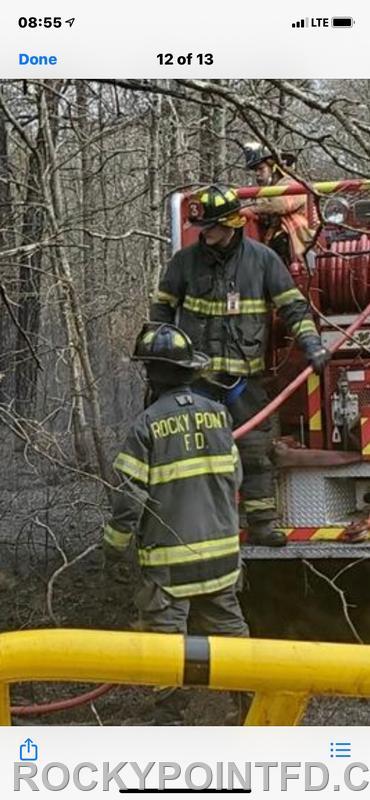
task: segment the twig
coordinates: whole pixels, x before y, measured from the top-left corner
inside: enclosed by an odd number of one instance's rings
[[[335,583],[335,579],[331,579],[326,575],[315,568],[310,562],[303,558],[302,562],[315,574],[327,583],[338,595],[342,604],[343,612],[346,621],[355,639],[359,644],[363,644],[363,641],[359,635],[349,615],[348,607],[344,591],[339,588]]]
[[[5,289],[2,283],[0,283],[0,294],[6,307],[9,314],[14,324],[25,341],[33,357],[37,364],[38,369],[43,371],[43,367],[38,357],[28,336],[19,323],[14,313],[10,302]]]
[[[104,726],[100,716],[98,712],[94,703],[92,701],[90,704],[90,707],[97,721],[99,726],[103,727]]]
[[[64,551],[60,545],[55,534],[49,526],[37,517],[36,516],[35,523],[48,532],[58,552],[61,556],[63,563],[59,568],[55,570],[48,582],[46,602],[47,602],[47,609],[50,617],[56,626],[59,626],[59,622],[53,610],[53,599],[54,585],[57,579],[65,570],[74,565],[100,546],[100,543],[95,543],[87,548],[70,561],[68,559]]]

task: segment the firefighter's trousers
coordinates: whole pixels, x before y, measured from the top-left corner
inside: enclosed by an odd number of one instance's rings
[[[252,527],[254,523],[269,522],[277,518],[275,491],[275,470],[272,459],[273,454],[271,424],[269,417],[259,426],[241,438],[237,442],[243,468],[243,480],[240,491],[241,497],[241,510],[246,513],[248,526]],[[268,404],[269,399],[260,378],[249,377],[247,381],[246,389],[239,396],[234,403],[227,405],[233,419],[234,427],[238,427],[251,418]]]
[[[258,427],[237,441],[238,447],[243,468],[243,481],[240,489],[241,499],[240,507],[242,519],[245,515],[249,528],[255,523],[276,521],[277,514],[275,492],[275,469],[273,464],[272,427],[269,418]],[[226,405],[233,419],[233,427],[237,428],[251,418],[268,404],[269,399],[261,377],[249,377],[244,381],[245,389],[235,398],[237,392],[226,390],[209,383],[202,381],[199,390]],[[193,390],[198,391],[196,385]]]
[[[148,632],[180,633],[198,636],[217,635],[240,637],[249,637],[249,628],[243,617],[236,593],[236,586],[232,586],[216,593],[184,598],[174,598],[146,578],[142,587],[136,594],[135,601],[139,611],[139,629]],[[182,724],[186,707],[190,699],[190,691],[182,689],[161,689],[155,691],[154,718],[154,725]],[[248,696],[241,698],[241,693],[233,692],[236,714],[245,715],[246,707],[249,703]]]

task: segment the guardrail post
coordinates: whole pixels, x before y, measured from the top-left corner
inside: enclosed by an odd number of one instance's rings
[[[271,693],[257,692],[254,696],[253,700],[243,725],[250,726],[291,726],[298,725],[305,711],[309,697],[307,693],[293,693],[289,692]]]
[[[11,726],[10,699],[9,684],[5,683],[0,683],[0,726]]]

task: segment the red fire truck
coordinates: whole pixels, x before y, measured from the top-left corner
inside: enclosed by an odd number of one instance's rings
[[[259,197],[269,197],[284,194],[306,194],[310,227],[314,230],[311,244],[304,260],[293,257],[289,268],[296,284],[310,303],[323,343],[334,352],[321,378],[306,366],[302,355],[273,311],[271,317],[267,380],[272,402],[266,412],[274,412],[276,455],[279,468],[277,487],[279,514],[289,541],[283,550],[248,546],[246,536],[245,555],[254,558],[337,557],[365,557],[369,555],[370,523],[370,181],[345,180],[310,184],[293,182],[284,186],[238,188],[238,193],[246,208]],[[200,231],[187,222],[188,193],[175,193],[171,199],[172,243],[174,251],[193,242]],[[258,238],[258,229],[247,222],[246,235]],[[259,421],[255,418],[247,425],[250,430]]]

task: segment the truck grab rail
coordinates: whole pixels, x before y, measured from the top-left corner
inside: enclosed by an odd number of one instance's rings
[[[236,191],[240,199],[249,199],[265,197],[278,197],[284,195],[291,195],[314,194],[318,196],[343,192],[357,191],[363,189],[370,190],[370,180],[360,179],[358,180],[352,180],[330,181],[309,183],[309,182],[302,183],[295,181],[286,184],[267,186],[250,186],[237,188]]]

